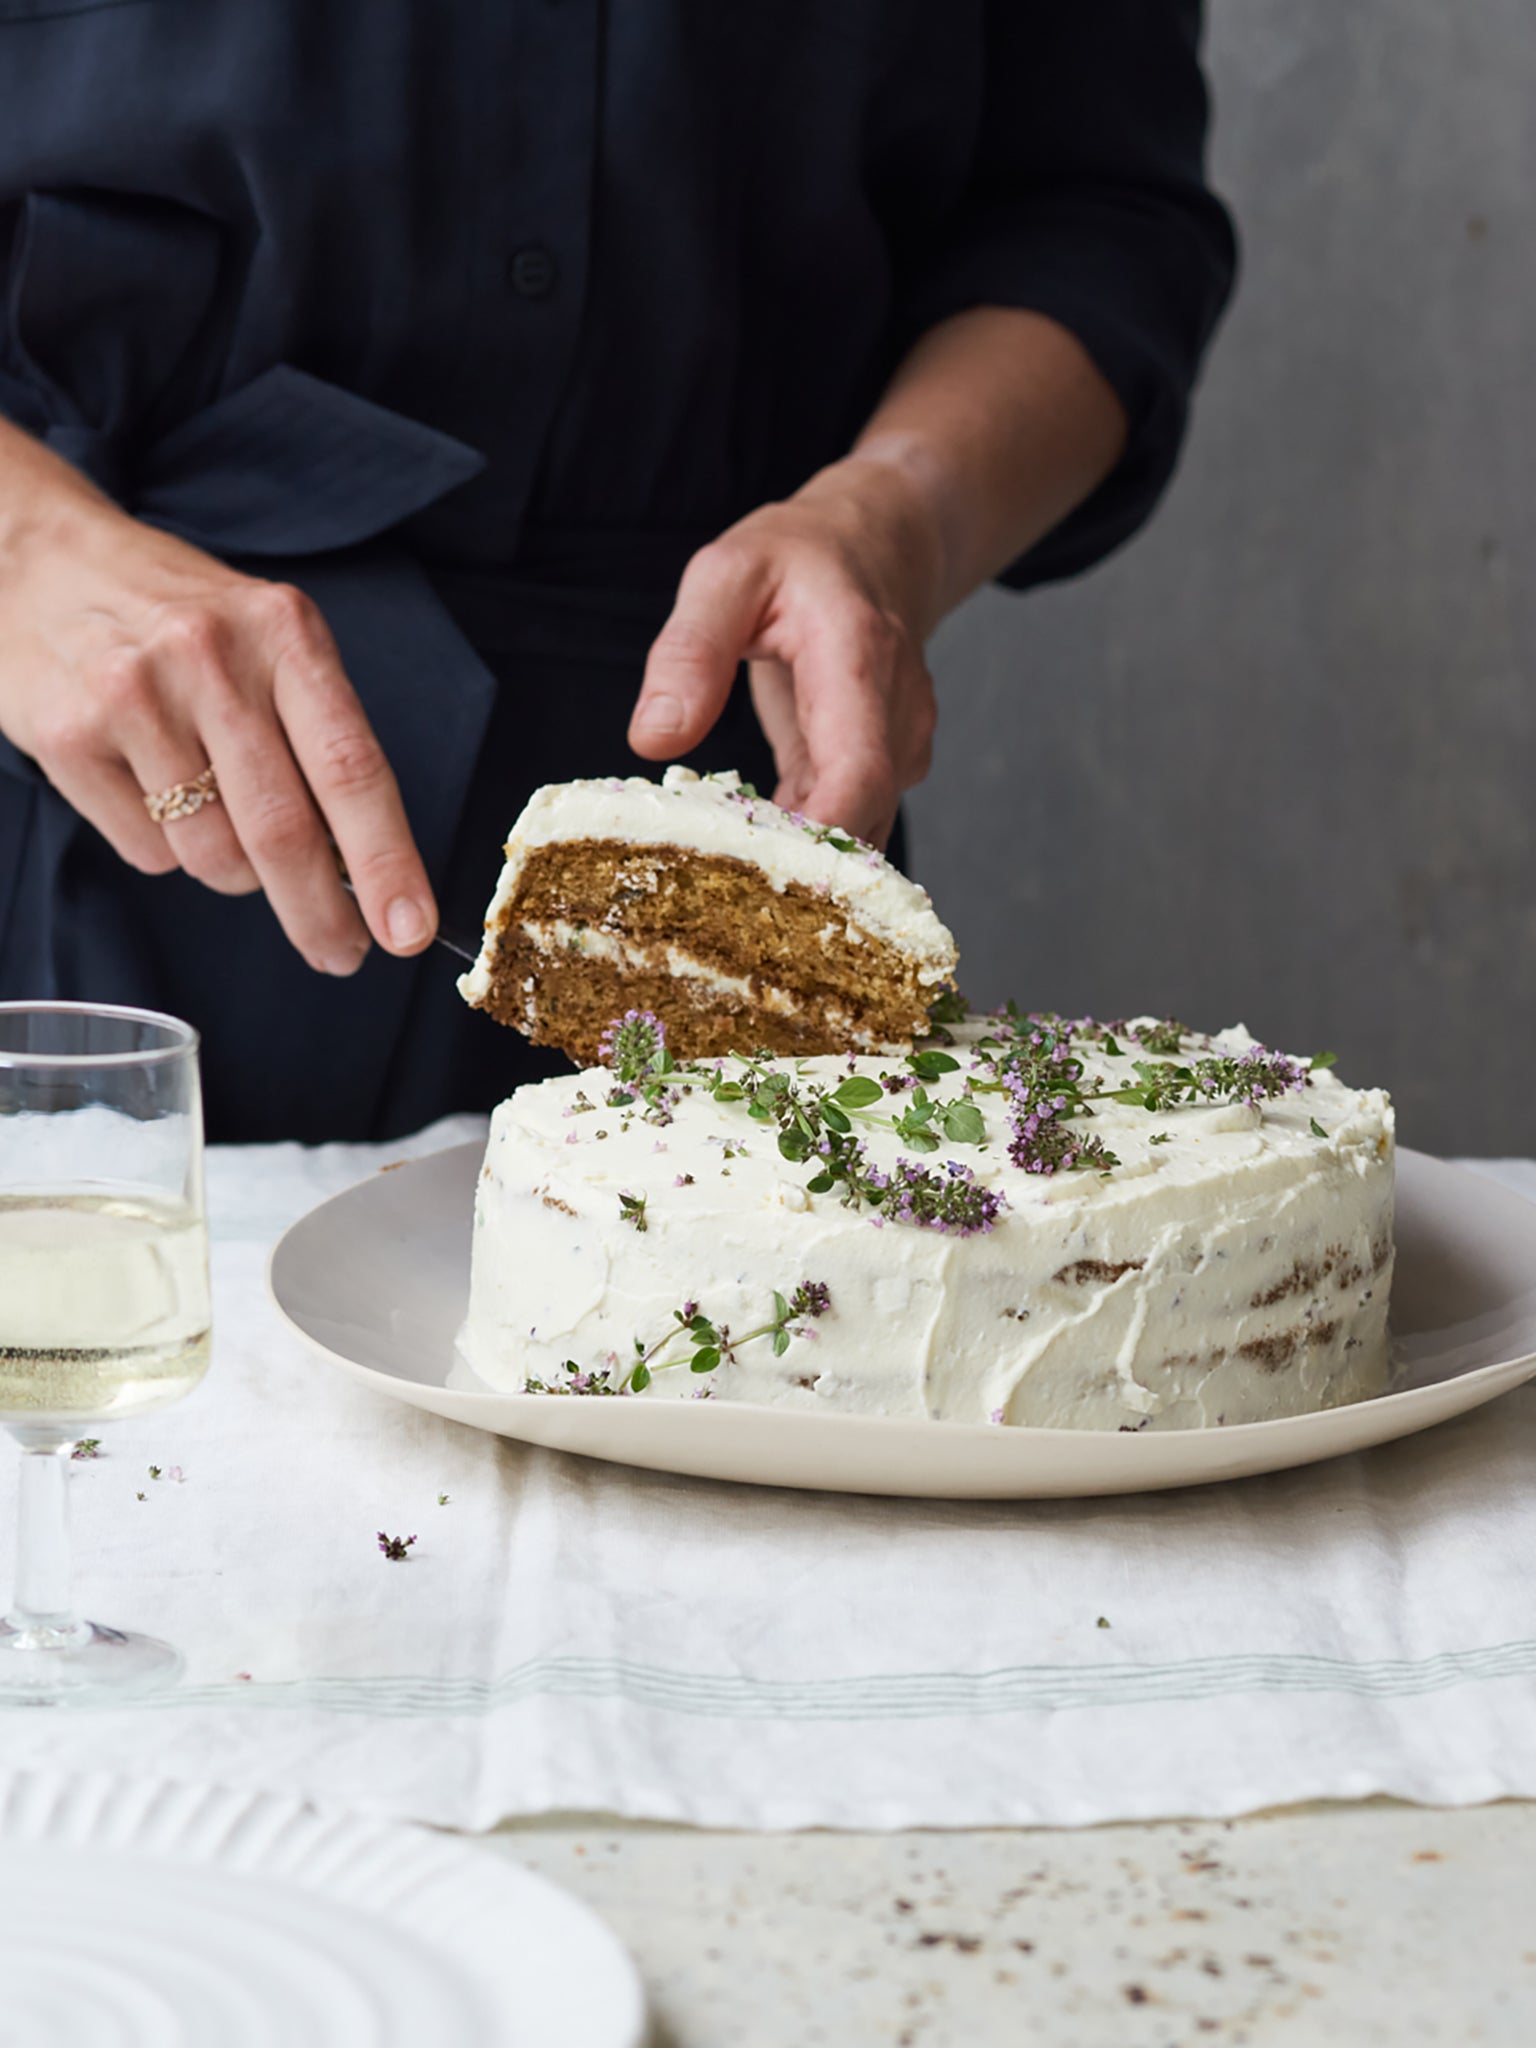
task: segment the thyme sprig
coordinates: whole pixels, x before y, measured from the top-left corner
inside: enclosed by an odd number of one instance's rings
[[[779,1153],[793,1163],[816,1162],[810,1193],[841,1191],[845,1206],[870,1206],[880,1219],[968,1235],[991,1229],[1003,1205],[1001,1196],[977,1185],[972,1170],[951,1160],[941,1174],[900,1159],[889,1173],[868,1163],[853,1122],[886,1128],[919,1155],[937,1151],[942,1143],[979,1144],[986,1134],[981,1112],[970,1098],[939,1101],[924,1086],[960,1069],[960,1061],[936,1047],[922,1047],[907,1058],[908,1074],[887,1084],[910,1089],[910,1098],[894,1117],[873,1114],[887,1090],[874,1078],[852,1074],[830,1091],[782,1069],[768,1050],[735,1058],[740,1077],[728,1077],[720,1064],[679,1067],[666,1048],[664,1026],[654,1012],[631,1010],[609,1024],[600,1041],[601,1053],[614,1072],[615,1085],[604,1100],[620,1110],[643,1101],[647,1120],[668,1123],[681,1092],[702,1084],[719,1102],[743,1102],[754,1121],[777,1124]],[[621,1215],[639,1231],[648,1228],[643,1197],[620,1194]]]
[[[1147,1052],[1159,1056],[1175,1056],[1182,1050],[1184,1041],[1194,1035],[1182,1022],[1172,1019],[1160,1019],[1135,1027],[1125,1023],[1119,1027],[1125,1035],[1132,1038]],[[1111,1034],[1106,1026],[1106,1038]]]
[[[1224,1101],[1254,1105],[1290,1092],[1300,1092],[1306,1084],[1307,1068],[1287,1056],[1256,1045],[1237,1055],[1208,1055],[1189,1063],[1133,1061],[1138,1081],[1116,1090],[1100,1091],[1109,1099],[1158,1111],[1184,1104]]]
[[[973,1048],[991,1079],[971,1079],[975,1092],[1001,1089],[1011,1097],[1011,1160],[1028,1172],[1043,1174],[1093,1168],[1107,1173],[1121,1162],[1100,1140],[1075,1128],[1076,1120],[1093,1115],[1093,1102],[1109,1099],[1157,1113],[1183,1105],[1224,1101],[1252,1105],[1305,1088],[1311,1067],[1258,1045],[1234,1055],[1209,1051],[1190,1061],[1131,1059],[1136,1081],[1117,1087],[1084,1088],[1084,1063],[1074,1048],[1074,1038],[1096,1041],[1110,1057],[1126,1057],[1115,1033],[1132,1040],[1141,1050],[1177,1053],[1194,1034],[1176,1020],[1164,1019],[1141,1024],[1095,1025],[1091,1019],[1068,1020],[1049,1012],[1020,1016],[1012,1004],[995,1019],[1001,1028]],[[1331,1055],[1318,1055],[1311,1068],[1332,1064]],[[1165,1133],[1151,1142],[1167,1142]]]
[[[802,1281],[789,1296],[775,1290],[772,1314],[763,1323],[741,1334],[733,1334],[728,1325],[704,1314],[696,1301],[688,1300],[672,1312],[672,1325],[648,1346],[639,1336],[634,1341],[634,1358],[626,1371],[620,1372],[618,1361],[597,1369],[584,1369],[572,1360],[563,1361],[564,1380],[528,1379],[524,1391],[557,1395],[618,1395],[643,1392],[657,1372],[686,1363],[694,1375],[713,1373],[722,1362],[734,1362],[744,1346],[767,1338],[775,1358],[784,1355],[793,1340],[811,1335],[807,1325],[831,1310],[830,1290],[824,1282]]]
[[[928,1014],[930,1026],[944,1026],[965,1022],[970,1014],[969,1005],[966,998],[956,989],[940,990],[930,1004]]]
[[[890,1220],[965,1236],[992,1229],[1004,1204],[1000,1194],[977,1183],[971,1168],[950,1160],[942,1174],[900,1158],[889,1173],[868,1161],[864,1142],[854,1134],[854,1119],[891,1129],[918,1152],[939,1149],[935,1126],[955,1143],[977,1143],[985,1130],[974,1102],[936,1103],[919,1087],[898,1118],[869,1114],[885,1093],[874,1077],[852,1074],[830,1091],[777,1067],[770,1052],[749,1057],[735,1056],[737,1074],[716,1078],[712,1092],[718,1102],[745,1102],[749,1118],[778,1125],[778,1152],[792,1163],[815,1162],[816,1169],[806,1188],[812,1195],[839,1191],[844,1206],[872,1208],[880,1221]],[[929,1050],[912,1056],[908,1063],[916,1073],[933,1079],[960,1066],[947,1053]]]
[[[670,1124],[680,1091],[676,1079],[680,1070],[666,1046],[664,1024],[653,1012],[632,1010],[610,1023],[600,1039],[600,1054],[614,1072],[617,1085],[605,1096],[606,1105],[623,1109],[641,1101],[643,1120],[660,1125]]]
[[[852,835],[840,832],[834,827],[806,820],[801,817],[799,821],[803,830],[817,843],[830,844],[834,850],[840,853],[862,852],[868,854],[875,850],[866,843]]]
[[[1010,1160],[1026,1172],[1045,1175],[1072,1170],[1110,1171],[1121,1162],[1097,1136],[1081,1131],[1078,1120],[1091,1117],[1094,1093],[1083,1090],[1084,1063],[1072,1049],[1072,1025],[1057,1017],[1011,1019],[1012,1033],[981,1058],[994,1077],[990,1085],[1010,1096]]]

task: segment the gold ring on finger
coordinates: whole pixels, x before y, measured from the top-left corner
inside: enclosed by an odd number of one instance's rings
[[[206,804],[218,801],[220,794],[214,769],[211,765],[194,778],[173,785],[157,793],[145,793],[142,800],[151,819],[160,825],[192,817]]]

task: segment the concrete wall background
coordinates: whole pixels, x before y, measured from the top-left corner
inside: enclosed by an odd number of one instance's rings
[[[1529,0],[1212,0],[1207,52],[1218,104],[1213,173],[1241,222],[1245,276],[1209,369],[1185,466],[1156,522],[1127,552],[1077,584],[1016,599],[985,592],[946,626],[932,653],[945,711],[935,775],[911,803],[916,867],[958,933],[971,997],[1109,1015],[1150,1007],[1207,1027],[1237,1020],[1291,1051],[1335,1047],[1344,1079],[1393,1089],[1406,1143],[1445,1152],[1536,1152],[1536,38]]]

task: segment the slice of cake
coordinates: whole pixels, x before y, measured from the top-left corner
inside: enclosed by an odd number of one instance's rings
[[[1387,1312],[1393,1261],[1393,1116],[1386,1095],[1342,1086],[1324,1058],[1308,1063],[1260,1048],[1240,1027],[1207,1038],[1150,1018],[1110,1026],[1012,1014],[957,1023],[909,1057],[738,1058],[674,1066],[653,1018],[618,1019],[605,1067],[521,1088],[496,1111],[477,1193],[470,1303],[460,1349],[475,1373],[497,1388],[559,1394],[721,1398],[804,1410],[1062,1428],[1171,1429],[1249,1422],[1336,1406],[1385,1392],[1389,1376]]]
[[[585,1067],[598,1063],[605,1027],[628,1010],[650,1011],[664,1020],[674,1058],[691,1059],[759,1048],[798,1054],[905,1051],[925,1028],[933,997],[952,982],[957,949],[924,892],[864,842],[776,807],[728,772],[704,777],[674,766],[659,785],[640,777],[548,785],[536,791],[512,830],[478,961],[458,984],[466,1000],[540,1043],[558,1045]]]

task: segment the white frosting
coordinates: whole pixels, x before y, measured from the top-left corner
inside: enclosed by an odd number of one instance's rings
[[[993,1231],[964,1238],[886,1221],[805,1188],[813,1170],[779,1155],[775,1129],[695,1089],[663,1127],[604,1103],[614,1078],[598,1070],[521,1089],[495,1112],[477,1203],[470,1312],[460,1345],[474,1371],[499,1388],[564,1379],[564,1361],[628,1371],[637,1338],[650,1345],[686,1299],[738,1335],[760,1325],[802,1280],[826,1283],[833,1306],[779,1357],[760,1339],[701,1381],[686,1366],[658,1371],[641,1398],[713,1397],[856,1413],[1076,1427],[1180,1427],[1260,1419],[1364,1398],[1385,1389],[1393,1177],[1391,1104],[1381,1091],[1353,1092],[1321,1070],[1302,1093],[1266,1103],[1148,1111],[1105,1101],[1089,1127],[1122,1161],[1114,1171],[1031,1176],[1009,1162],[1006,1097],[978,1094],[986,1129],[982,1146],[943,1145],[923,1163],[966,1162],[1007,1204]],[[903,1070],[874,1056],[781,1062],[832,1087],[846,1074]],[[1089,1085],[1133,1080],[1129,1063],[1081,1041]],[[885,1168],[910,1153],[890,1131],[858,1125],[870,1162]],[[962,1069],[929,1086],[940,1102],[961,1094],[978,1023],[956,1030]],[[620,1192],[645,1198],[644,1231],[622,1220]],[[1217,1050],[1240,1051],[1253,1042],[1240,1026],[1217,1037]]]
[[[845,935],[856,940],[862,930],[893,943],[915,960],[921,984],[934,988],[951,978],[957,959],[953,938],[937,917],[927,893],[871,848],[857,842],[853,851],[840,851],[814,827],[764,798],[744,795],[740,778],[730,771],[702,778],[683,767],[671,767],[660,784],[639,777],[585,780],[545,786],[535,791],[507,839],[505,865],[486,915],[484,943],[475,965],[457,983],[468,1003],[481,1004],[492,989],[495,938],[514,899],[526,857],[536,848],[569,841],[608,840],[734,857],[757,865],[776,892],[796,883],[819,892],[852,920]],[[586,950],[597,953],[602,942],[588,931]]]

